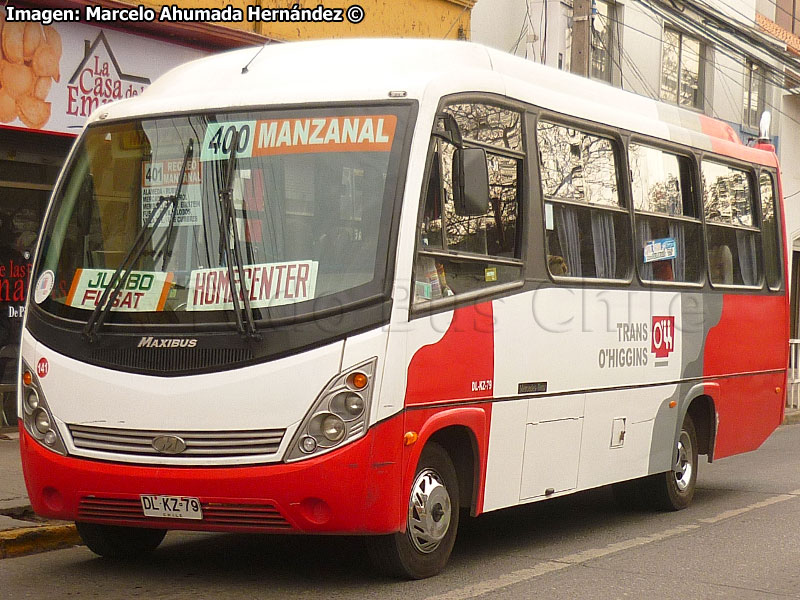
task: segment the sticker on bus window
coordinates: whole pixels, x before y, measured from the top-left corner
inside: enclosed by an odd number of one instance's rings
[[[244,266],[245,279],[244,286],[249,292],[250,307],[257,308],[277,306],[296,303],[314,299],[318,267],[318,261],[296,261],[249,265]],[[233,298],[228,269],[224,267],[192,270],[187,307],[188,311],[224,310],[233,308]],[[238,271],[234,269],[235,288],[240,290],[239,297],[241,302],[242,297]]]
[[[201,151],[201,161],[211,161],[224,159],[230,156],[234,137],[238,133],[236,157],[243,158],[252,157],[253,139],[256,128],[256,121],[238,121],[234,122],[213,123],[209,124],[206,130]]]
[[[201,156],[202,161],[218,160],[230,156],[233,140],[238,131],[237,156],[242,158],[274,155],[328,152],[390,152],[393,143],[397,122],[396,115],[351,116],[281,119],[240,122],[218,123],[209,125],[205,133]]]
[[[149,161],[142,163],[141,212],[142,226],[146,223],[161,197],[168,197],[174,194],[178,187],[178,181],[183,163],[183,159],[171,159],[173,160]],[[202,178],[201,163],[195,159],[187,163],[186,170],[174,221],[174,226],[185,226],[202,225]],[[168,227],[173,213],[170,208],[159,223],[159,227]]]
[[[644,263],[648,263],[665,260],[671,260],[677,258],[677,246],[674,238],[663,238],[654,240],[647,242],[644,247]]]
[[[170,289],[173,277],[172,272],[157,272],[131,271],[125,284],[114,301],[111,310],[126,312],[157,312],[162,311]],[[111,280],[114,270],[108,269],[78,269],[75,274],[67,297],[66,304],[73,307],[90,310],[94,310],[99,303],[104,292]]]
[[[54,286],[55,278],[54,272],[51,270],[45,270],[40,276],[35,287],[34,296],[34,300],[37,304],[41,304],[50,294]]]

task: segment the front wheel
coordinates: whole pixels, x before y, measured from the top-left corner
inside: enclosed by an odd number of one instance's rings
[[[687,414],[685,418],[673,450],[673,466],[671,470],[652,477],[651,500],[656,507],[665,510],[677,511],[688,507],[692,500],[695,492],[698,467],[698,447],[696,431],[691,417]]]
[[[406,532],[371,538],[367,541],[367,548],[375,566],[387,575],[412,579],[422,579],[438,574],[447,563],[455,541],[459,518],[459,492],[457,475],[451,459],[445,450],[436,443],[430,443],[423,450],[409,494]]]
[[[94,553],[107,558],[133,558],[155,550],[165,537],[167,530],[159,529],[151,529],[114,526],[80,522],[76,522],[77,531],[88,548]]]

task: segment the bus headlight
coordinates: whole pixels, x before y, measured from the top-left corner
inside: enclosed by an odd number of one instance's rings
[[[23,406],[26,414],[32,414],[38,408],[39,404],[39,397],[36,389],[32,388],[28,388],[24,393],[24,397]]]
[[[50,418],[48,414],[45,410],[40,408],[34,414],[34,426],[39,433],[46,435],[51,429],[51,425]]]
[[[328,383],[317,398],[298,429],[289,447],[285,461],[294,461],[322,454],[361,437],[366,433],[368,425],[369,408],[373,392],[377,358],[373,358],[339,374]]]
[[[60,435],[57,430],[50,410],[47,404],[39,381],[34,372],[27,364],[23,362],[23,375],[21,384],[23,424],[27,432],[42,445],[59,454],[66,455],[66,448]]]

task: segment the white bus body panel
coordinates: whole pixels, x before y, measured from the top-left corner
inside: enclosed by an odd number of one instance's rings
[[[262,463],[281,459],[298,425],[328,381],[341,370],[344,342],[338,342],[289,357],[252,366],[206,374],[178,377],[157,377],[116,371],[86,364],[52,351],[25,331],[22,346],[22,357],[33,369],[43,357],[50,363],[48,373],[38,381],[71,455],[134,462],[142,460],[107,452],[99,453],[73,447],[66,424],[127,429],[166,431],[227,431],[273,429],[287,429],[280,448],[269,460],[263,457],[207,458],[181,458],[154,456],[147,462],[169,464],[223,464]],[[352,350],[349,356],[371,358]],[[380,350],[379,345],[374,345],[369,351]],[[382,368],[382,355],[377,368]]]

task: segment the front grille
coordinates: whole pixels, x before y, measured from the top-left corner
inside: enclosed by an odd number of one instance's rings
[[[183,458],[228,458],[273,455],[277,453],[286,429],[273,429],[242,431],[208,432],[198,431],[168,431],[121,429],[70,424],[68,427],[75,447],[79,449],[141,457],[166,456],[178,459]],[[162,454],[153,447],[153,440],[161,436],[175,436],[180,438],[186,443],[186,449],[178,454]]]
[[[189,521],[181,519],[163,519],[168,527],[197,524],[222,528],[265,529],[263,530],[290,529],[290,525],[273,504],[232,504],[221,502],[201,502],[203,517],[201,521]],[[78,520],[103,521],[117,523],[124,522],[137,523],[154,520],[143,513],[140,499],[103,498],[94,496],[87,496],[80,499],[78,510]]]
[[[104,366],[132,369],[145,374],[188,374],[251,361],[254,357],[250,350],[238,348],[107,348],[93,351],[90,358],[93,363]]]

